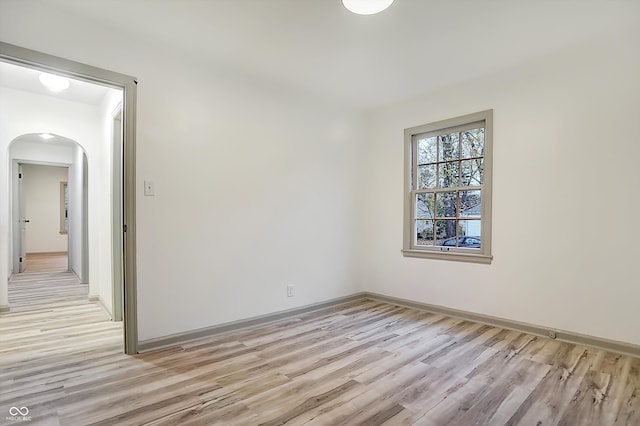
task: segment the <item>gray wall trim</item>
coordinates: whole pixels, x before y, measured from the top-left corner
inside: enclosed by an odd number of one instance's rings
[[[462,319],[547,338],[549,331],[555,331],[557,340],[574,344],[588,346],[638,358],[640,358],[640,346],[629,343],[591,336],[553,328],[547,328],[532,324],[460,310],[369,292],[360,292],[352,295],[274,313],[226,323],[214,326],[138,342],[138,349],[140,353],[178,345],[190,341],[264,325],[268,323],[335,306],[355,301],[368,299],[419,310]]]
[[[549,331],[556,332],[556,340],[574,344],[588,346],[634,357],[640,358],[640,345],[581,334],[564,330],[549,328],[527,323],[460,310],[403,299],[370,292],[364,292],[363,296],[368,299],[384,302],[392,304],[462,319],[534,335],[549,338]]]
[[[136,128],[137,79],[131,76],[73,61],[3,42],[0,42],[0,60],[111,87],[123,89],[123,205],[124,229],[112,231],[121,233],[124,239],[123,270],[124,350],[126,354],[137,354],[138,336],[137,307],[136,227],[135,212],[136,192],[135,188],[136,170],[135,148]]]
[[[134,78],[123,74],[58,57],[37,51],[25,48],[0,41],[0,58],[21,65],[45,71],[51,71],[57,74],[63,74],[70,77],[99,84],[117,88],[124,88],[123,83]]]
[[[10,306],[8,305],[4,305],[0,306],[0,314],[5,313],[11,312],[10,311]]]
[[[491,254],[492,190],[493,125],[493,108],[483,111],[415,127],[404,129],[404,189],[403,256],[408,257],[469,262],[481,264],[491,264],[493,258]],[[485,133],[484,172],[484,182],[481,186],[482,190],[482,210],[481,221],[482,231],[480,237],[482,242],[480,250],[473,250],[453,248],[442,251],[442,247],[416,246],[415,241],[415,226],[414,197],[417,191],[427,191],[427,189],[419,190],[415,185],[415,179],[417,167],[417,154],[415,137],[424,134],[436,134],[441,131],[468,128],[467,126],[484,122]]]
[[[136,211],[136,143],[137,97],[137,80],[133,77],[128,77],[124,86],[122,113],[123,139],[123,159],[122,165],[123,191],[122,195],[123,209],[123,229],[118,230],[114,229],[113,232],[119,232],[124,242],[122,251],[123,267],[121,287],[123,295],[123,316],[125,345],[125,353],[130,355],[138,352],[137,272]]]
[[[245,329],[262,325],[283,319],[294,317],[299,315],[359,300],[363,300],[365,293],[357,293],[352,295],[333,299],[326,301],[303,306],[273,313],[225,323],[213,326],[171,335],[163,337],[140,341],[138,345],[138,350],[140,353],[182,344],[183,343],[201,338],[213,336]]]

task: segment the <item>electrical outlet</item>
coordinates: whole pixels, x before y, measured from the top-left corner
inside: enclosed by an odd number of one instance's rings
[[[549,330],[548,333],[548,337],[552,339],[556,339],[557,335],[556,337],[556,332],[553,330]]]
[[[287,285],[287,297],[293,297],[293,289],[294,291],[293,285]]]

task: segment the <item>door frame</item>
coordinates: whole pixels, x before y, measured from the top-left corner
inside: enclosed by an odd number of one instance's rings
[[[23,164],[17,160],[13,160],[11,174],[13,186],[16,172],[18,174],[17,179],[14,186],[17,190],[14,194],[12,202],[14,216],[11,224],[15,224],[17,218],[19,225],[15,227],[16,231],[12,233],[14,240],[17,236],[17,244],[14,242],[13,262],[14,266],[14,274],[16,270],[20,273],[24,272],[26,264],[26,225],[24,183],[23,176]]]
[[[29,165],[51,167],[61,167],[69,169],[71,165],[67,163],[42,161],[33,160],[22,158],[10,158],[11,162],[9,166],[9,185],[11,189],[9,193],[11,209],[10,218],[11,237],[8,242],[13,246],[10,252],[11,260],[11,274],[24,272],[21,269],[25,266],[26,258],[23,252],[23,248],[26,243],[24,234],[21,229],[26,225],[22,221],[23,218],[24,206],[20,204],[24,202],[24,190],[22,178],[19,176],[23,174],[22,165]],[[67,269],[70,270],[70,266],[67,262]],[[85,252],[83,256],[88,257]]]
[[[111,199],[114,209],[119,203],[124,223],[121,230],[112,229],[123,242],[122,251],[117,247],[112,247],[114,259],[122,259],[123,283],[122,281],[123,295],[124,350],[126,354],[137,354],[138,342],[137,311],[137,274],[136,255],[135,192],[135,171],[136,99],[137,81],[134,77],[103,69],[6,43],[0,41],[0,60],[17,65],[26,67],[123,90],[122,118],[123,124],[123,156],[122,160],[123,188],[122,201]]]
[[[113,200],[117,199],[122,200],[123,191],[122,170],[122,161],[112,161],[116,158],[122,158],[122,135],[123,131],[122,122],[122,116],[123,108],[122,103],[119,103],[111,114],[111,124],[112,130],[110,144],[110,154],[112,159],[111,178]],[[117,284],[122,282],[122,250],[120,250],[120,257],[116,258],[117,250],[114,250],[112,258],[111,271],[112,269],[112,317],[113,321],[123,321],[123,308],[122,304],[123,296],[123,288]],[[117,229],[122,228],[123,222],[122,211],[112,202],[111,217],[111,223],[112,229]],[[122,235],[113,231],[112,236],[112,247],[123,247]]]

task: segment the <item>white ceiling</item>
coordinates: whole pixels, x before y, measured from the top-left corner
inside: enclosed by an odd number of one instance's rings
[[[107,92],[113,89],[79,80],[71,79],[69,88],[60,92],[54,93],[44,86],[39,80],[40,71],[0,61],[0,86],[35,93],[40,95],[53,96],[62,99],[94,105],[99,105]]]
[[[103,28],[159,43],[164,48],[189,52],[216,66],[221,65],[299,90],[320,94],[357,107],[374,107],[407,99],[527,61],[605,36],[624,34],[625,30],[640,25],[640,0],[397,0],[388,10],[376,15],[364,16],[352,14],[343,8],[340,0],[109,0],[48,0],[40,6],[54,7],[65,15],[101,24]]]

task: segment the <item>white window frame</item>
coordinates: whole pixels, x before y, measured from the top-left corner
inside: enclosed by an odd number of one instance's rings
[[[404,216],[403,256],[408,257],[450,260],[490,264],[492,259],[491,248],[491,218],[493,139],[493,110],[487,110],[476,113],[406,129],[404,133],[405,139]],[[416,151],[417,137],[425,138],[425,134],[444,134],[475,123],[483,123],[485,129],[483,182],[480,188],[482,192],[481,201],[481,247],[477,249],[417,245],[416,238],[415,203],[416,194],[424,191],[416,189],[417,181],[417,166]]]

